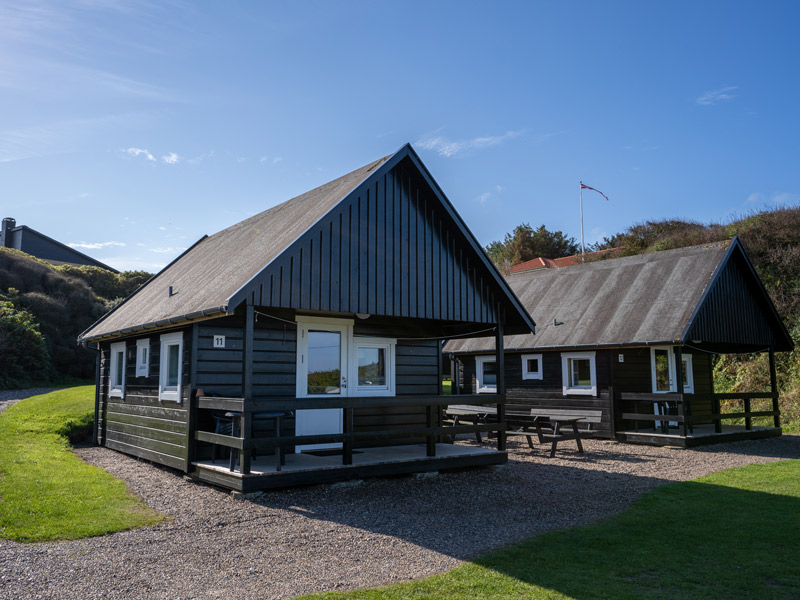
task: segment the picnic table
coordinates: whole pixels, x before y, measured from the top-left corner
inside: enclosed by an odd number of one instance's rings
[[[533,448],[532,436],[536,435],[539,443],[551,443],[550,458],[554,457],[559,441],[575,440],[580,454],[584,452],[578,422],[600,422],[600,411],[591,411],[568,409],[531,409],[531,412],[506,411],[506,422],[512,427],[506,430],[506,436],[522,435],[526,437],[530,447]],[[459,422],[466,420],[474,424],[485,424],[497,416],[497,407],[473,405],[449,405],[444,413],[453,419],[453,426],[457,426]],[[480,432],[476,432],[477,442],[482,443]]]

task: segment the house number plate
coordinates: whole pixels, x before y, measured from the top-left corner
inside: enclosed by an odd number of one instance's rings
[[[213,347],[216,348],[225,348],[225,336],[223,335],[214,335],[213,340]]]

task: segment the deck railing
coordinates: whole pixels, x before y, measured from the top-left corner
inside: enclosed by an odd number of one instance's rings
[[[677,422],[680,436],[685,436],[687,427],[691,433],[695,424],[713,422],[716,433],[721,433],[723,421],[740,420],[744,419],[745,430],[752,430],[753,425],[752,420],[756,417],[772,417],[775,427],[780,427],[780,412],[777,402],[777,396],[771,393],[731,393],[687,394],[621,393],[618,398],[624,402],[633,404],[634,408],[633,412],[622,412],[622,419],[626,421],[634,421],[634,429],[638,431],[640,421],[650,422],[654,429],[657,422]],[[751,401],[756,399],[772,399],[772,409],[752,411]],[[741,402],[742,410],[734,412],[723,412],[721,405],[722,400]],[[698,406],[701,402],[706,406],[711,405],[711,413],[692,414],[692,406]]]
[[[319,398],[274,398],[266,400],[202,396],[194,399],[196,409],[230,413],[239,420],[238,435],[227,435],[196,429],[191,436],[196,442],[205,442],[236,450],[239,454],[239,469],[242,474],[249,474],[251,467],[250,455],[253,451],[276,450],[302,445],[342,443],[342,465],[352,465],[354,444],[365,442],[376,442],[397,439],[425,439],[427,456],[432,457],[436,455],[436,443],[448,436],[465,433],[483,433],[496,432],[498,437],[498,450],[505,450],[504,419],[494,423],[451,426],[442,425],[441,411],[447,405],[453,403],[456,397],[449,395],[402,396]],[[273,435],[269,437],[253,437],[252,432],[253,414],[272,412],[289,412],[304,409],[343,409],[343,433],[309,435]],[[399,426],[386,430],[354,431],[354,409],[363,408],[399,407],[404,406],[425,408],[425,426]],[[457,396],[458,404],[473,405],[497,405],[498,414],[504,414],[505,399],[498,395],[481,394]]]

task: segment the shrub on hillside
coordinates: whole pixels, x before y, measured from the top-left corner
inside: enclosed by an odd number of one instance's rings
[[[32,314],[27,311],[16,308],[10,300],[0,300],[0,354],[3,358],[0,362],[0,388],[4,389],[24,386],[37,381],[47,380],[51,376],[50,362],[44,339],[39,330],[39,326]]]

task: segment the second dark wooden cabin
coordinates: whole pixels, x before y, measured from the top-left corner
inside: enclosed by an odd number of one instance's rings
[[[734,240],[566,267],[515,272],[506,276],[509,284],[538,322],[536,335],[516,335],[505,337],[505,378],[509,410],[566,409],[600,412],[601,421],[590,426],[595,435],[624,441],[687,446],[734,439],[781,435],[774,353],[793,349],[792,341],[740,241]],[[454,385],[459,394],[492,393],[497,372],[493,341],[474,338],[446,342],[445,357],[454,359]],[[768,353],[772,381],[768,388],[730,394],[715,393],[713,377],[714,356],[720,353]]]
[[[441,410],[450,397],[441,395],[441,338],[461,334],[491,335],[502,341],[503,333],[532,333],[534,323],[410,146],[398,152],[201,240],[79,337],[98,349],[96,443],[184,471],[199,479],[241,491],[384,474],[425,471],[502,463],[507,459],[501,429],[498,450],[438,444],[442,431]],[[494,402],[503,413],[502,380],[494,395],[466,398],[465,402]],[[503,362],[501,342],[495,360]]]

